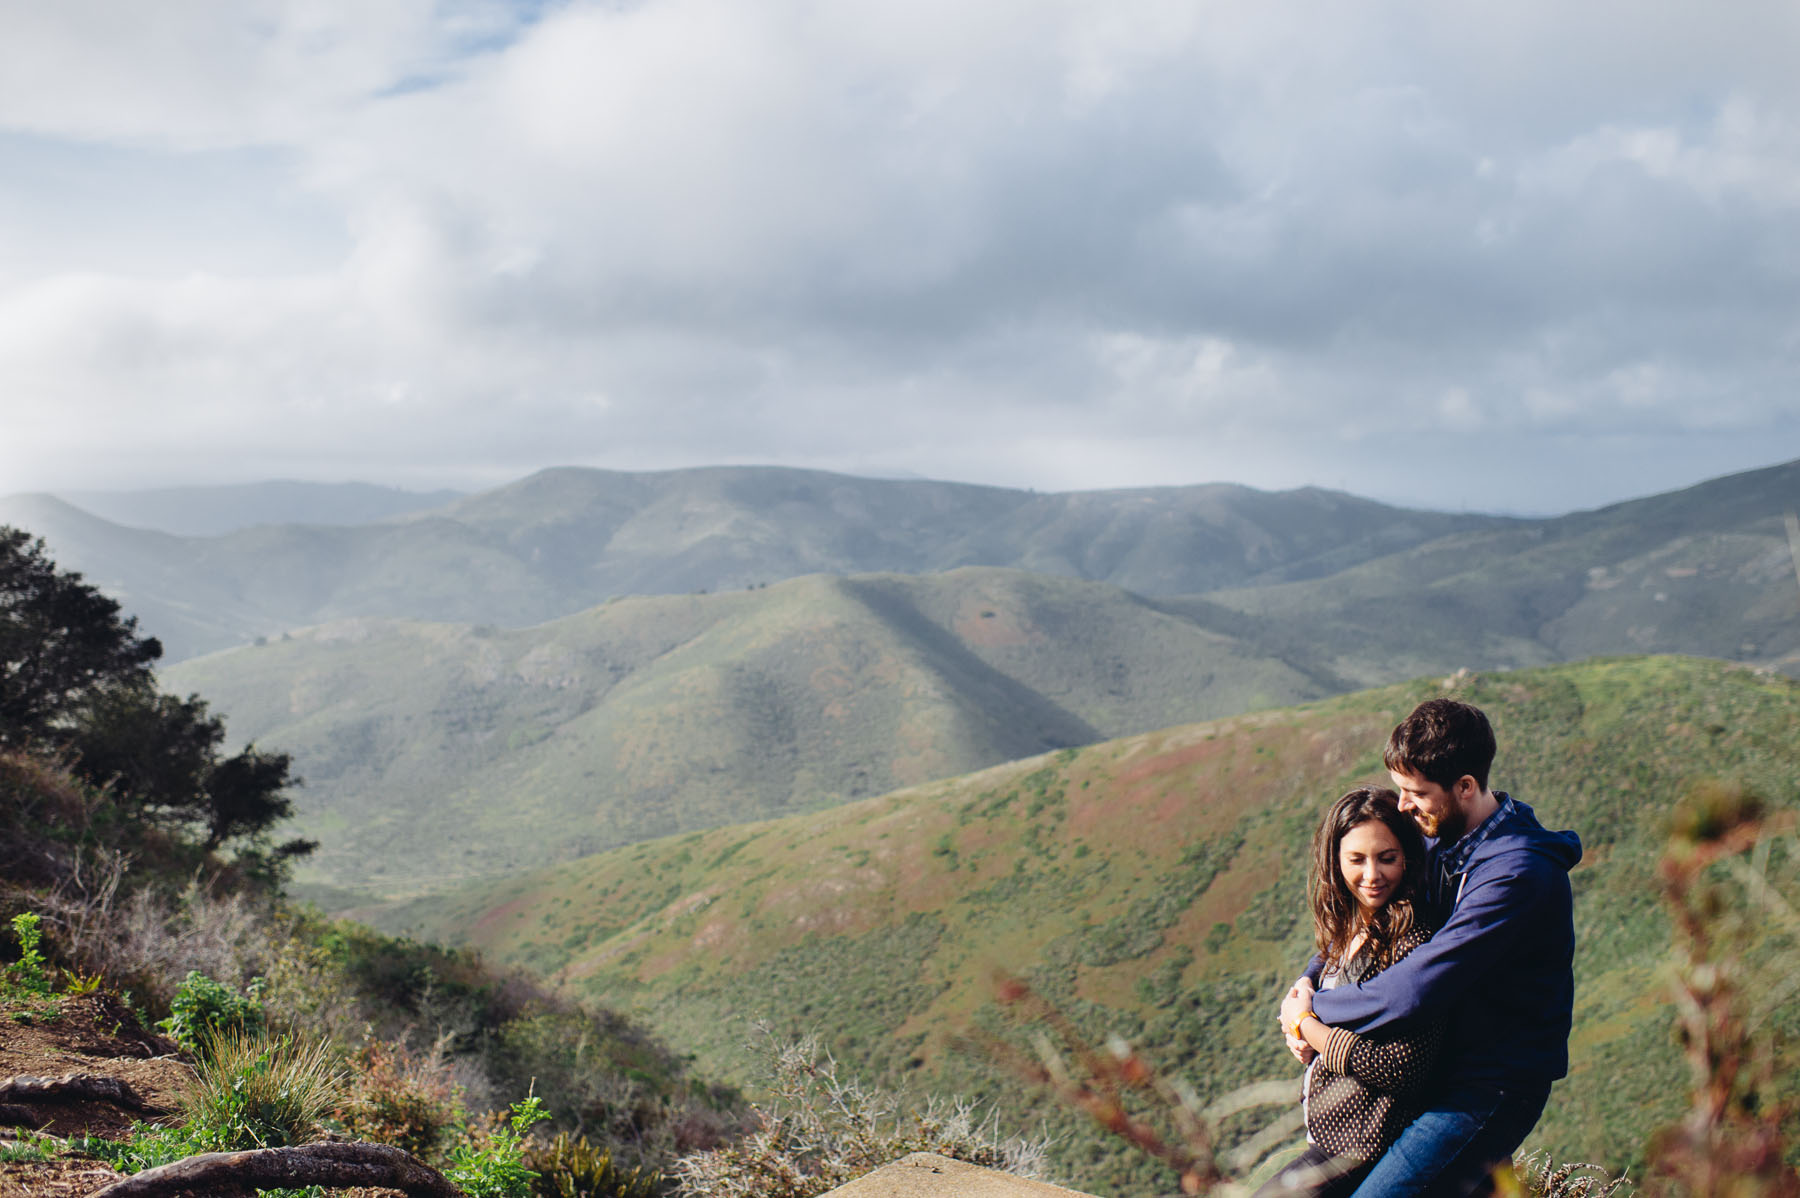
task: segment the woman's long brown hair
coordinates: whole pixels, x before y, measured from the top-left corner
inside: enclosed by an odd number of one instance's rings
[[[1384,788],[1362,787],[1345,794],[1329,809],[1314,837],[1309,893],[1314,918],[1316,947],[1328,970],[1344,968],[1349,944],[1361,926],[1361,905],[1345,881],[1338,860],[1341,841],[1351,829],[1371,821],[1381,822],[1395,835],[1405,859],[1404,873],[1392,899],[1373,914],[1368,923],[1366,950],[1379,969],[1390,965],[1395,944],[1412,928],[1415,920],[1413,898],[1424,869],[1424,847],[1421,835],[1409,817],[1399,810],[1397,793]]]

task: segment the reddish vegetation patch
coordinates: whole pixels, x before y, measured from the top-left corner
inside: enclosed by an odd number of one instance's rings
[[[1209,736],[1179,748],[1163,751],[1117,773],[1114,784],[1121,788],[1128,788],[1152,779],[1159,782],[1172,772],[1193,767],[1226,754],[1235,742],[1223,736]]]
[[[521,896],[489,909],[477,918],[470,931],[470,938],[480,944],[505,930],[504,925],[523,914],[528,904],[526,896]]]

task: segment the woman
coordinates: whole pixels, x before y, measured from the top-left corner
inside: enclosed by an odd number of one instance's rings
[[[1412,1100],[1434,1061],[1442,1032],[1440,1021],[1424,1021],[1393,1036],[1362,1037],[1346,1029],[1328,1027],[1309,1012],[1284,1030],[1308,1068],[1303,1086],[1308,1148],[1257,1192],[1257,1198],[1303,1194],[1332,1198],[1353,1193],[1361,1179],[1418,1111]],[[1332,806],[1315,835],[1309,892],[1321,969],[1319,988],[1361,982],[1398,961],[1428,938],[1430,930],[1420,924],[1411,899],[1424,867],[1424,845],[1413,821],[1399,810],[1395,792],[1366,786],[1346,794]]]

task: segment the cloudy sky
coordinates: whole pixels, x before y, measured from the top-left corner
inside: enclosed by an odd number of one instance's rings
[[[1800,13],[1790,0],[1517,0],[1504,4],[1425,0],[654,0],[507,4],[481,0],[0,0],[0,492],[295,478],[477,488],[558,463],[641,469],[746,461],[1062,489],[1234,480],[1271,489],[1313,483],[1426,507],[1566,511],[1800,456]]]

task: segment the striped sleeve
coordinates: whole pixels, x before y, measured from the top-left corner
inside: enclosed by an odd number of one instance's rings
[[[1442,1046],[1444,1023],[1443,1018],[1420,1018],[1373,1036],[1361,1035],[1342,1027],[1332,1028],[1321,1062],[1330,1071],[1353,1078],[1372,1091],[1399,1094],[1413,1089],[1427,1078]]]

